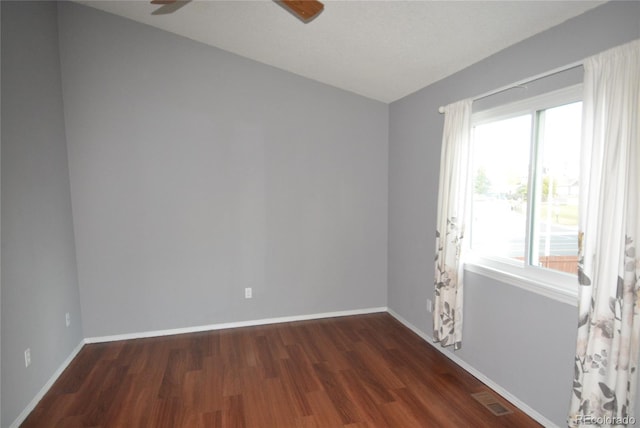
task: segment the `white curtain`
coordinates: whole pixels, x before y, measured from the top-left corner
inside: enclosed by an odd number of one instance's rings
[[[583,139],[581,158],[581,185],[579,248],[579,323],[572,398],[569,419],[569,426],[625,426],[629,425],[637,384],[637,370],[640,335],[640,315],[638,282],[640,263],[638,242],[640,231],[640,39],[587,59],[584,64]]]
[[[433,319],[434,331],[434,340],[444,346],[454,345],[454,349],[459,349],[462,343],[463,299],[462,262],[463,244],[468,194],[470,167],[471,100],[464,100],[448,105],[444,111],[445,117],[441,157],[438,202],[436,240],[435,275],[435,293]]]

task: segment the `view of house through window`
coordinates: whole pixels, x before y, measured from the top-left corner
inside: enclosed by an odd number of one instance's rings
[[[505,258],[531,266],[541,267],[573,274],[577,273],[577,261],[579,158],[582,106],[582,102],[573,102],[529,111],[495,120],[484,121],[474,127],[473,142],[473,190],[471,228],[471,247],[473,251],[488,256]]]

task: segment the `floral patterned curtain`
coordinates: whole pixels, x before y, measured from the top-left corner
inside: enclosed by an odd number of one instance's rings
[[[444,110],[445,117],[441,157],[436,236],[435,277],[435,293],[433,318],[434,340],[444,347],[452,345],[457,349],[461,348],[463,314],[462,310],[463,296],[462,265],[461,260],[465,227],[466,209],[468,197],[471,122],[471,100],[464,100],[448,105]]]
[[[573,427],[600,426],[604,427],[633,425],[632,408],[637,387],[637,369],[640,338],[640,315],[638,281],[640,270],[639,246],[640,228],[640,40],[630,43],[587,59],[584,64],[585,68],[583,112],[583,141],[581,157],[581,182],[579,252],[579,323],[572,399],[568,423]]]

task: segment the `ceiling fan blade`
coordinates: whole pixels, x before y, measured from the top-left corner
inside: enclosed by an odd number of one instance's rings
[[[324,5],[320,1],[314,0],[274,0],[278,3],[284,6],[288,10],[299,18],[304,22],[308,22],[314,18],[323,11]],[[151,0],[151,4],[157,5],[161,5],[163,6],[153,13],[154,15],[171,13],[192,0]]]
[[[289,10],[305,22],[310,21],[323,11],[324,7],[323,3],[319,1],[315,0],[278,0],[283,5]]]
[[[165,15],[170,14],[174,12],[188,4],[192,0],[155,0],[153,1],[163,2],[161,7],[152,12],[152,15]],[[159,2],[155,4],[160,4]]]

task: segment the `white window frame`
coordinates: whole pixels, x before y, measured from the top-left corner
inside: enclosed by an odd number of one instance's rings
[[[513,285],[573,306],[577,306],[578,286],[578,276],[558,271],[529,265],[530,236],[533,206],[530,199],[527,204],[525,254],[525,260],[521,262],[508,258],[483,254],[468,248],[464,263],[465,270],[485,276],[507,284]],[[503,105],[472,114],[472,127],[525,114],[532,114],[532,122],[537,111],[575,102],[582,101],[582,85],[579,84],[523,100]],[[536,130],[532,127],[532,142],[530,146],[529,163],[529,176],[528,189],[532,189],[535,176],[532,172],[536,146],[533,142],[536,137]],[[469,203],[471,203],[472,192],[470,192]],[[473,185],[467,188],[473,189]],[[468,220],[467,224],[472,225]]]

